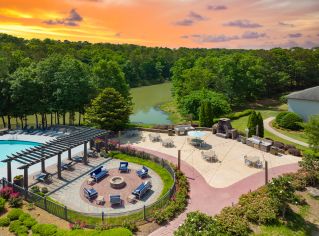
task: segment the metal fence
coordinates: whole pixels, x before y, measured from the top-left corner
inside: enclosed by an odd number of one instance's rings
[[[169,201],[175,192],[176,186],[175,172],[168,162],[154,155],[143,152],[127,147],[117,150],[123,153],[139,157],[140,158],[150,160],[160,165],[170,173],[174,181],[170,189],[160,198],[155,202],[148,205],[145,205],[138,209],[119,213],[112,213],[102,212],[98,214],[91,214],[79,212],[71,209],[55,201],[49,197],[41,196],[38,194],[25,189],[13,183],[9,182],[4,178],[1,180],[0,187],[11,186],[15,192],[19,192],[29,203],[32,203],[50,213],[58,217],[73,223],[75,223],[79,221],[86,222],[87,226],[91,227],[95,227],[96,224],[106,223],[115,226],[121,225],[123,221],[135,223],[140,222],[138,221],[152,220],[155,211],[164,207],[169,203]]]

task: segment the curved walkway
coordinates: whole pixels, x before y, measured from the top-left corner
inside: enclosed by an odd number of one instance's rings
[[[244,179],[226,188],[214,188],[207,184],[205,180],[192,166],[181,160],[181,169],[187,177],[190,184],[190,198],[188,206],[185,212],[183,213],[167,225],[160,228],[149,235],[158,236],[173,235],[173,233],[184,221],[188,212],[195,211],[200,211],[210,215],[215,215],[223,208],[237,202],[240,195],[256,189],[264,184],[265,182],[264,172],[260,172]],[[291,164],[282,166],[269,169],[269,179],[288,172],[293,172],[298,170],[298,164]],[[176,157],[159,152],[138,147],[133,145],[134,148],[157,156],[175,164],[177,164],[177,159]]]
[[[309,147],[309,144],[306,143],[295,139],[287,136],[279,132],[273,128],[271,127],[270,122],[271,122],[276,118],[274,117],[269,117],[263,121],[264,125],[264,128],[268,131],[281,138],[294,143],[307,147]]]

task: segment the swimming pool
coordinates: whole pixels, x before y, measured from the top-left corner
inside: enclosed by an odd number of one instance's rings
[[[6,158],[7,156],[26,149],[28,148],[37,146],[42,144],[36,142],[12,140],[0,140],[0,161]],[[4,165],[5,163],[0,162],[0,166]]]

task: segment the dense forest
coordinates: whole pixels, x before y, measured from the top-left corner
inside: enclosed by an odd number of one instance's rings
[[[319,85],[319,50],[298,48],[286,49],[277,48],[268,50],[208,49],[193,49],[181,48],[177,49],[155,48],[125,44],[121,45],[102,43],[59,41],[48,39],[43,40],[35,39],[28,40],[0,33],[0,114],[4,126],[8,126],[6,116],[20,118],[22,125],[27,115],[36,115],[36,119],[41,118],[42,125],[49,123],[45,114],[55,114],[62,117],[65,124],[65,114],[69,112],[71,123],[77,111],[81,115],[92,98],[96,97],[99,92],[105,88],[112,87],[118,91],[130,102],[129,88],[159,83],[169,80],[173,80],[173,93],[182,113],[197,115],[201,100],[209,100],[212,104],[222,101],[215,110],[216,116],[229,111],[233,107],[260,98],[276,96],[286,92],[313,86]]]

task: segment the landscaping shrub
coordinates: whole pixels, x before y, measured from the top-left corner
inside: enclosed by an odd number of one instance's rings
[[[44,194],[48,193],[48,188],[46,187],[42,187],[41,190],[42,193]]]
[[[290,176],[291,180],[292,179],[291,183],[294,189],[298,190],[299,191],[304,191],[307,186],[309,181],[307,180],[309,179],[308,174],[306,171],[302,170],[298,170],[298,172],[297,173],[293,173],[285,174],[284,175]]]
[[[124,221],[122,225],[122,227],[127,229],[133,232],[137,232],[138,230],[137,226],[134,222],[128,221]]]
[[[25,213],[20,209],[12,209],[7,215],[7,216],[11,221],[18,220],[21,215]]]
[[[302,119],[298,114],[291,112],[287,112],[283,114],[281,113],[280,113],[277,115],[276,120],[277,123],[280,127],[292,130],[298,130],[302,128],[300,124],[303,120]],[[279,115],[279,119],[278,117]]]
[[[9,229],[10,232],[14,232],[16,234],[14,235],[21,236],[28,236],[28,228],[22,224],[22,222],[18,220],[14,221],[13,220],[10,224]]]
[[[285,149],[285,144],[281,142],[275,141],[274,140],[273,146],[278,148],[281,149]]]
[[[32,233],[41,236],[51,236],[56,234],[57,230],[57,226],[52,224],[37,224],[33,226],[32,227]]]
[[[19,220],[20,221],[28,228],[30,229],[33,225],[37,224],[37,221],[28,214],[26,213],[24,213],[20,215]]]
[[[296,156],[301,156],[301,154],[300,150],[299,150],[295,148],[292,148],[288,149],[288,154],[290,154]]]
[[[284,112],[280,112],[276,117],[275,120],[278,125],[281,123],[282,119],[285,115],[289,113],[288,111],[282,111]]]
[[[174,168],[176,175],[176,188],[177,190],[174,197],[165,208],[157,210],[154,212],[154,216],[155,220],[158,224],[162,224],[168,222],[179,214],[186,209],[188,201],[189,184],[185,175],[174,166],[171,167]]]
[[[218,231],[217,229],[216,222],[213,217],[207,215],[203,213],[196,211],[198,212],[192,212],[187,214],[187,217],[183,224],[180,226],[174,234],[176,236],[181,236],[190,235],[194,236],[209,235],[218,235]]]
[[[31,192],[36,193],[40,192],[40,190],[39,186],[35,185],[31,187]]]
[[[0,197],[4,198],[4,199],[8,200],[10,196],[13,192],[13,188],[11,187],[6,186],[6,187],[1,188],[0,191]]]
[[[10,222],[10,219],[7,217],[1,217],[0,220],[0,227],[5,227],[9,226]]]
[[[223,209],[220,214],[219,214],[215,217],[219,233],[219,235],[235,235],[242,236],[247,235],[251,232],[250,231],[249,225],[247,220],[243,213],[243,210],[239,207],[225,207]]]
[[[19,193],[12,193],[9,198],[9,205],[14,208],[18,208],[22,206],[23,202],[23,199],[21,198]]]
[[[275,203],[269,195],[266,188],[262,188],[250,193],[242,195],[239,200],[239,204],[248,220],[256,224],[266,224],[273,223],[276,219],[276,217],[278,213],[278,208]]]
[[[4,198],[0,197],[0,213],[4,211],[5,210],[5,206],[6,200]]]

